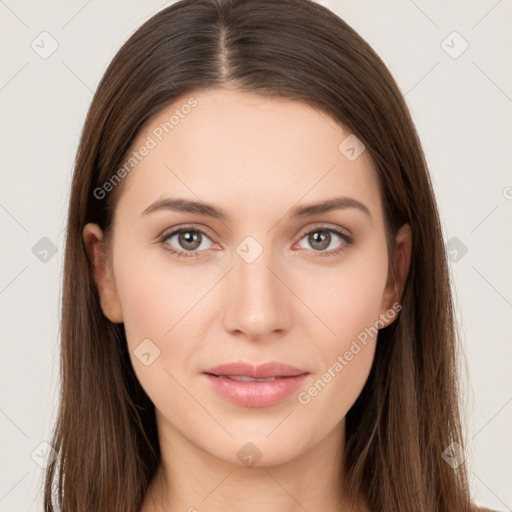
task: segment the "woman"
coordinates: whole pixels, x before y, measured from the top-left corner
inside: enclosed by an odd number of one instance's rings
[[[352,28],[330,11],[308,0],[181,0],[153,16],[126,42],[107,69],[90,107],[77,156],[70,199],[62,303],[62,396],[52,446],[59,455],[46,471],[45,510],[81,511],[240,510],[444,511],[457,512],[475,510],[469,495],[456,383],[456,335],[448,269],[438,211],[423,152],[403,97],[383,62]]]

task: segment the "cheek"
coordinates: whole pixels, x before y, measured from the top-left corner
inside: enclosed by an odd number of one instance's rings
[[[187,358],[191,348],[186,335],[177,335],[184,324],[179,322],[186,314],[186,310],[191,308],[184,302],[182,288],[174,273],[164,273],[156,266],[149,265],[147,261],[139,265],[133,253],[131,259],[118,266],[116,274],[117,286],[122,309],[128,349],[132,366],[138,381],[157,408],[163,410],[179,406],[185,399],[177,382],[182,381],[182,376],[176,374],[175,368],[187,368]]]
[[[120,247],[117,255],[124,254],[115,261],[115,274],[117,290],[122,310],[128,348],[134,370],[139,381],[154,403],[163,399],[167,401],[171,399],[168,394],[173,392],[180,396],[179,385],[173,380],[172,375],[181,381],[197,349],[193,342],[197,337],[198,314],[203,314],[201,299],[211,285],[211,272],[207,275],[190,267],[186,270],[170,263],[165,254],[158,250],[132,250],[128,252]]]
[[[356,341],[345,346],[346,350],[338,351],[332,354],[329,364],[325,366],[321,372],[311,377],[299,394],[297,398],[301,408],[303,417],[321,418],[322,428],[326,431],[331,430],[344,418],[359,396],[367,380],[373,361],[375,350],[375,339],[363,343]]]
[[[302,277],[301,296],[307,298],[307,304],[313,315],[313,319],[310,323],[315,327],[315,331],[310,333],[310,339],[315,340],[320,352],[332,358],[333,353],[347,350],[351,342],[368,328],[375,326],[380,314],[387,274],[387,262],[386,257],[379,259],[368,258],[364,259],[364,255],[355,255],[350,262],[344,263],[336,269],[309,274],[309,277]]]
[[[170,262],[164,250],[155,247],[150,250],[131,250],[128,257],[118,258],[116,265],[116,283],[123,314],[125,327],[133,343],[146,338],[158,340],[163,343],[172,336],[175,328],[182,318],[186,316],[189,311],[193,314],[193,306],[205,293],[205,283],[209,283],[211,279],[191,270],[185,270],[177,265]]]
[[[304,413],[313,417],[321,417],[325,428],[332,428],[343,418],[354,403],[365,385],[372,365],[376,346],[379,311],[381,299],[381,289],[366,275],[367,282],[360,279],[342,281],[346,287],[330,291],[322,296],[318,295],[318,309],[327,328],[315,321],[317,332],[311,331],[309,335],[315,342],[315,351],[318,358],[314,373],[310,377],[298,397],[298,401],[304,409]],[[319,324],[323,335],[318,331]]]
[[[324,417],[327,425],[335,425],[348,411],[359,395],[368,377],[374,358],[381,303],[387,276],[387,257],[376,258],[371,256],[361,255],[350,264],[340,266],[337,272],[332,272],[324,278],[317,276],[309,281],[302,292],[312,301],[308,303],[316,316],[311,323],[310,339],[315,341],[315,350],[318,357],[317,371],[310,378],[298,400],[312,414],[316,412]]]

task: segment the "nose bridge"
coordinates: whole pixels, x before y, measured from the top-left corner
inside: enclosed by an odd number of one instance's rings
[[[262,336],[273,331],[287,328],[289,299],[286,295],[291,293],[281,280],[277,276],[279,266],[275,252],[269,245],[265,247],[253,237],[247,237],[239,245],[234,256],[234,267],[229,276],[229,293],[228,308],[225,318],[227,328],[241,331],[253,337]],[[267,236],[266,241],[271,239]]]

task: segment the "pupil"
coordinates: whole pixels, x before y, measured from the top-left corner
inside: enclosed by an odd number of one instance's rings
[[[201,243],[197,243],[199,238],[199,234],[195,232],[191,231],[185,231],[187,232],[182,232],[180,238],[180,242],[185,248],[189,249],[193,249],[197,248],[200,244]]]
[[[320,244],[320,247],[316,247],[319,249],[324,249],[329,246],[330,236],[326,231],[317,231],[312,234],[313,241],[312,245],[316,244]]]

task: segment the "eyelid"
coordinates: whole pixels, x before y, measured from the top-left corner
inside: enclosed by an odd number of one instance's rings
[[[198,225],[190,224],[190,225],[186,224],[184,225],[180,225],[164,230],[160,236],[159,234],[157,241],[161,241],[167,239],[173,235],[177,234],[180,232],[188,230],[192,231],[196,231],[202,234],[212,240],[216,235],[212,236],[207,228],[199,227]]]
[[[346,228],[337,225],[319,221],[300,230],[293,238],[297,237],[301,238],[315,229],[332,229],[335,231],[339,231],[347,237],[354,238],[354,236],[351,231]],[[165,237],[165,239],[178,232],[188,229],[200,232],[211,239],[213,237],[205,230],[207,229],[194,224],[186,225],[181,225],[171,228],[166,229],[158,238],[160,240]]]
[[[354,235],[347,229],[337,225],[330,225],[324,222],[319,222],[302,229],[294,238],[298,238],[294,246],[301,241],[304,236],[316,231],[326,231],[331,232],[341,238],[344,242],[341,248],[334,249],[329,251],[316,251],[318,256],[322,257],[336,256],[345,250],[347,246],[352,245],[355,241]],[[183,251],[163,243],[172,236],[187,230],[199,232],[210,240],[214,244],[216,244],[206,230],[195,225],[181,225],[165,230],[158,238],[158,243],[164,246],[164,249],[178,256],[183,258],[200,256],[201,253],[206,251]]]
[[[331,230],[337,231],[350,238],[354,238],[354,235],[347,229],[343,227],[325,222],[317,222],[301,230],[296,236],[300,238],[314,230],[328,230],[333,229]]]

